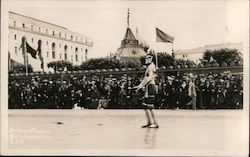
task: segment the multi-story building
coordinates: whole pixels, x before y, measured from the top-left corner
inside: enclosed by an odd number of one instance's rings
[[[241,57],[243,53],[243,43],[221,43],[223,44],[206,45],[203,47],[198,47],[193,49],[175,50],[175,58],[179,59],[190,60],[195,61],[193,62],[199,63],[202,58],[205,51],[208,50],[215,50],[227,48],[228,49],[237,49],[240,53]]]
[[[22,38],[25,37],[27,42],[35,51],[38,47],[38,42],[41,41],[41,54],[44,61],[44,70],[48,71],[47,65],[49,62],[62,60],[71,62],[74,65],[79,65],[83,62],[87,60],[88,53],[90,53],[93,46],[93,42],[90,37],[85,36],[75,32],[68,30],[67,28],[50,23],[41,20],[11,12],[9,12],[9,54],[11,59],[19,63],[24,64],[25,60],[22,51],[20,47],[22,43]],[[42,71],[41,66],[41,61],[38,56],[37,59],[33,58],[28,52],[28,63],[33,67],[34,71]]]

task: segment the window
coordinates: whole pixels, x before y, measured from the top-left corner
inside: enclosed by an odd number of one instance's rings
[[[73,55],[71,55],[71,60],[73,63]]]
[[[67,50],[68,46],[66,44],[64,47],[64,57],[66,61],[67,59]]]
[[[185,55],[183,55],[183,58],[185,58]]]
[[[33,41],[33,37],[31,40],[32,44],[34,40]]]
[[[15,20],[13,25],[14,25],[15,28],[16,26],[16,22]]]
[[[88,50],[86,48],[85,51],[85,61],[87,61]]]
[[[52,58],[55,59],[55,51],[52,51]]]
[[[46,29],[46,34],[48,34],[48,29]]]
[[[71,40],[73,40],[73,36],[71,36]]]
[[[22,27],[25,28],[25,24],[23,22]]]
[[[62,59],[62,54],[60,52],[60,59]]]
[[[15,47],[15,54],[17,54],[18,50],[17,52],[17,47]]]
[[[59,33],[59,37],[61,37],[61,33]]]
[[[41,32],[41,28],[39,26],[39,32]]]
[[[55,32],[53,30],[53,35],[55,35]]]
[[[33,32],[33,25],[31,25],[31,29]]]
[[[17,36],[15,34],[14,37],[15,41],[17,38]]]
[[[52,58],[55,59],[55,48],[56,44],[54,43],[52,43]]]
[[[65,60],[67,60],[67,53],[65,53],[64,56]]]
[[[49,58],[49,52],[47,52],[47,58]]]
[[[67,38],[67,34],[65,34],[65,38]]]
[[[75,55],[75,59],[78,63],[78,55]]]
[[[76,46],[75,51],[75,59],[78,63],[78,48]]]
[[[48,41],[46,41],[46,45],[48,45]]]
[[[66,44],[64,47],[64,52],[68,52],[67,51],[68,46]]]

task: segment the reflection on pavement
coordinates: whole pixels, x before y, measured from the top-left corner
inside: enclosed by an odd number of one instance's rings
[[[156,136],[157,138],[157,131],[158,129],[151,128],[147,128],[145,129],[145,133],[144,140],[145,148],[154,149],[155,147],[155,145],[157,140]]]

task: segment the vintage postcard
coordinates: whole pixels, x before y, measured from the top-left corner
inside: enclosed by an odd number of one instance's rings
[[[80,155],[87,156],[91,155],[120,156],[249,156],[249,0],[225,0],[217,1],[179,0],[175,1],[167,0],[123,0],[119,1],[105,0],[88,1],[82,0],[8,0],[2,0],[1,6],[1,155]]]

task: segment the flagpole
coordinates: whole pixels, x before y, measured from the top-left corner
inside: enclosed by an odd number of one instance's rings
[[[26,37],[22,37],[22,43],[21,48],[22,46],[22,52],[24,57],[24,61],[25,69],[26,77],[28,74],[28,64],[27,66],[28,62],[27,50],[26,41]]]
[[[172,57],[175,58],[175,56],[173,46],[173,41],[172,43]]]
[[[26,59],[26,76],[28,76],[28,55],[29,54],[25,53]]]
[[[158,67],[158,59],[157,52],[155,52],[156,64],[156,69],[160,69]]]

